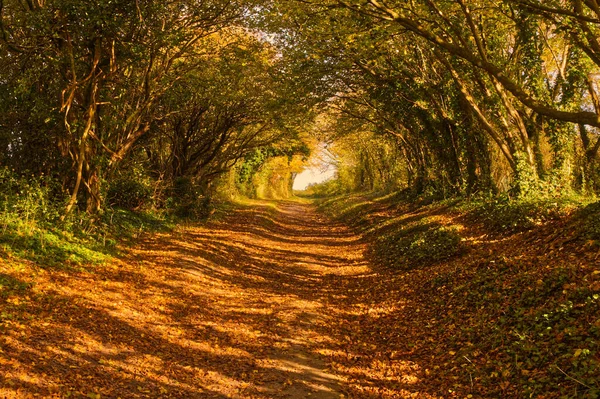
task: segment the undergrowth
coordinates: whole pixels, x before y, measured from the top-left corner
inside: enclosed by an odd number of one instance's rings
[[[460,211],[468,211],[472,220],[484,224],[489,231],[504,233],[515,233],[530,230],[546,223],[564,218],[572,214],[593,200],[592,199],[578,196],[569,195],[556,198],[542,197],[538,198],[532,197],[516,199],[511,199],[506,196],[463,200],[455,207]]]
[[[600,248],[600,202],[596,202],[587,206],[579,212],[579,217],[581,221],[580,225],[582,234],[586,239],[593,241],[594,245]]]
[[[58,188],[54,186],[51,179],[32,176],[17,176],[9,170],[0,168],[0,259],[16,261],[21,260],[31,261],[41,268],[68,269],[78,269],[104,263],[116,254],[118,242],[137,238],[142,232],[170,229],[173,225],[167,215],[151,211],[133,211],[115,208],[109,208],[99,216],[93,217],[83,212],[75,211],[62,221],[61,216],[66,204],[56,198],[62,198]],[[0,279],[1,286],[6,286],[4,280]]]
[[[461,237],[456,226],[447,227],[427,218],[415,222],[405,224],[391,232],[378,237],[375,242],[374,249],[375,257],[384,264],[391,267],[406,269],[410,269],[423,264],[435,262],[450,258],[461,251]]]
[[[437,360],[433,372],[445,380],[454,380],[451,390],[469,397],[485,387],[485,397],[505,397],[600,398],[600,261],[600,202],[591,203],[594,199],[572,196],[511,199],[505,198],[455,199],[435,202],[407,199],[401,194],[354,194],[320,201],[321,211],[349,223],[366,236],[375,264],[388,267],[382,273],[398,276],[410,287],[403,300],[413,304],[418,313],[411,313],[411,323],[426,323],[437,327],[416,332],[415,340]],[[437,342],[434,348],[426,342]]]

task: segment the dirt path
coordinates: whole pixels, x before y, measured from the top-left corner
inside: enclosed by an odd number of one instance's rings
[[[373,276],[363,256],[364,244],[348,229],[319,215],[309,206],[296,203],[278,203],[237,210],[224,220],[150,238],[143,242],[122,261],[92,273],[41,273],[29,296],[14,305],[26,316],[5,325],[0,345],[0,397],[26,397],[153,398],[337,398],[353,396],[347,389],[349,379],[365,379],[354,370],[335,367],[336,359],[353,359],[347,348],[354,339],[344,326],[362,306],[351,292],[362,290]]]

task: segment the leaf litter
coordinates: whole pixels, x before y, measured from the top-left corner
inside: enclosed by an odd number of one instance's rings
[[[461,235],[475,238],[458,257],[404,271],[383,267],[368,248],[371,237],[321,215],[311,205],[284,202],[237,209],[225,219],[180,228],[177,232],[145,237],[122,258],[90,272],[54,271],[26,263],[16,267],[6,261],[0,270],[20,287],[0,296],[0,397],[145,398],[332,398],[561,397],[565,391],[589,398],[598,390],[592,377],[598,369],[598,349],[595,337],[600,328],[594,291],[600,277],[590,260],[596,255],[581,250],[570,236],[568,226],[552,225],[534,232],[505,237],[489,235],[479,227],[465,223]],[[460,222],[462,215],[436,212],[437,217],[450,223]]]

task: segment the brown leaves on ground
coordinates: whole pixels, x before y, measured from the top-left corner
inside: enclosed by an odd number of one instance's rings
[[[344,226],[317,214],[311,206],[294,203],[262,204],[237,210],[223,220],[179,229],[176,233],[148,237],[119,261],[89,273],[46,271],[30,266],[2,265],[0,278],[17,288],[1,298],[0,397],[159,398],[370,398],[523,397],[524,386],[530,384],[539,397],[556,397],[546,393],[550,384],[581,393],[591,392],[574,380],[568,362],[593,361],[585,347],[556,363],[560,370],[546,367],[554,350],[528,323],[545,305],[555,306],[544,298],[539,310],[534,299],[554,289],[549,283],[554,272],[561,282],[558,300],[571,294],[570,282],[593,274],[589,255],[575,256],[574,241],[554,232],[557,227],[509,237],[487,237],[477,228],[467,225],[462,233],[469,243],[468,251],[455,259],[402,272],[374,267],[365,260],[366,240]],[[575,321],[566,320],[553,339],[565,343],[577,335],[581,317],[594,314],[588,312]],[[460,224],[460,215],[436,214]],[[527,350],[538,357],[507,356]],[[530,310],[518,311],[525,301],[533,301]],[[400,215],[386,212],[387,217],[416,217],[410,214]],[[521,346],[535,342],[535,349]],[[569,259],[569,269],[560,268]]]
[[[350,209],[360,209],[344,215],[345,219],[364,232],[366,241],[372,242],[415,221],[435,219],[439,224],[456,227],[463,238],[463,250],[454,257],[434,262],[410,262],[403,267],[383,269],[376,266],[379,275],[361,296],[365,309],[355,317],[354,324],[359,331],[367,331],[385,341],[391,359],[409,360],[419,366],[420,392],[415,395],[420,398],[426,392],[449,398],[525,398],[559,398],[568,397],[597,398],[600,393],[600,293],[595,284],[600,278],[597,249],[586,248],[577,216],[566,217],[543,224],[532,230],[509,234],[495,232],[468,213],[439,204],[424,206],[387,200],[373,201],[358,197],[350,201]],[[357,356],[357,368],[376,374],[376,368],[371,359],[378,355],[364,346]],[[387,255],[394,249],[381,247],[370,250],[375,260]],[[385,370],[397,380],[404,378],[403,374],[393,371],[389,361]],[[364,388],[364,383],[359,379],[350,382],[357,390]],[[406,397],[396,390],[392,397]]]
[[[352,319],[367,310],[355,293],[373,284],[375,276],[363,257],[364,244],[348,229],[316,214],[309,205],[286,203],[238,210],[224,220],[206,225],[183,228],[177,233],[148,237],[121,260],[90,273],[44,271],[28,265],[17,272],[6,264],[3,268],[14,280],[33,282],[32,288],[10,295],[2,305],[3,318],[0,357],[0,397],[177,398],[329,398],[356,397],[359,392],[349,381],[362,380],[360,389],[379,397],[393,396],[399,392],[418,392],[421,371],[417,364],[391,355],[385,347],[385,338],[358,329]],[[373,353],[366,370],[358,359],[366,348]]]

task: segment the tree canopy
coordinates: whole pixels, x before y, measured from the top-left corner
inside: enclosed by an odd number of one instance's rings
[[[46,174],[60,183],[59,195],[66,196],[65,214],[77,207],[93,214],[103,209],[112,182],[143,176],[163,203],[180,181],[188,181],[199,195],[208,195],[217,180],[248,182],[245,172],[257,173],[272,159],[287,155],[289,180],[299,166],[291,166],[293,155],[305,157],[315,138],[330,145],[339,161],[340,190],[408,188],[418,193],[430,190],[446,195],[508,191],[516,195],[561,189],[595,192],[600,188],[597,163],[600,146],[600,102],[598,94],[600,8],[595,0],[547,1],[511,0],[379,2],[346,0],[265,2],[184,0],[139,2],[104,0],[90,5],[71,0],[3,0],[0,9],[0,64],[2,68],[0,103],[0,161],[20,174]],[[240,176],[228,180],[222,176],[232,173]]]

